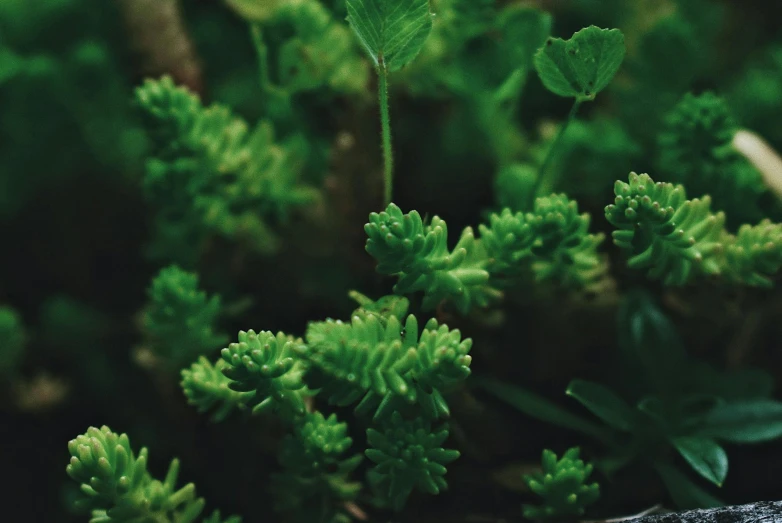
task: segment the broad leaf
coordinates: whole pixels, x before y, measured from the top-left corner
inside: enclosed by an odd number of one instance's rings
[[[720,507],[724,505],[723,502],[692,482],[686,475],[674,467],[663,463],[659,463],[655,465],[655,470],[657,471],[677,508],[685,510],[690,509],[703,509]]]
[[[782,437],[782,403],[773,400],[760,399],[726,403],[714,408],[701,420],[699,434],[735,443],[755,443],[767,441]]]
[[[621,398],[608,388],[598,384],[581,380],[575,380],[570,383],[566,393],[577,400],[594,414],[600,418],[613,428],[628,432],[632,430],[636,416],[636,411]]]
[[[432,27],[432,15],[429,10],[429,0],[346,0],[347,19],[377,67],[392,71],[397,70],[411,62],[420,51]]]
[[[547,89],[560,96],[573,97],[581,101],[594,99],[595,95],[607,86],[618,70],[624,58],[625,53],[624,36],[618,28],[609,30],[591,26],[576,32],[568,41],[558,38],[549,38],[544,45],[535,55],[534,62],[540,78]]]
[[[727,455],[723,448],[713,440],[707,438],[695,437],[679,437],[671,439],[671,442],[674,446],[695,471],[705,478],[718,486],[721,486],[727,474],[728,468],[728,460]]]
[[[514,385],[506,384],[496,380],[487,379],[485,380],[474,380],[479,386],[510,405],[533,418],[565,428],[583,433],[601,441],[608,441],[610,435],[599,426],[564,409],[552,402],[536,394]]]

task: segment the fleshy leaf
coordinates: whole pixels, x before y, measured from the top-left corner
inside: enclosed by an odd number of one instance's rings
[[[392,71],[398,70],[412,61],[421,49],[432,28],[432,14],[430,13],[428,0],[347,0],[346,5],[349,22],[377,67]]]
[[[618,29],[601,29],[595,26],[590,26],[577,32],[568,40],[550,37],[535,56],[534,63],[540,77],[547,89],[560,96],[574,97],[581,101],[594,99],[595,95],[605,88],[617,72],[624,58],[625,53],[624,34]]]

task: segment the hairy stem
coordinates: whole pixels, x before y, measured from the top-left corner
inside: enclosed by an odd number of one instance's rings
[[[570,124],[575,118],[576,113],[582,102],[578,98],[574,102],[565,122],[561,126],[551,145],[541,166],[535,183],[530,193],[530,197],[529,208],[532,208],[537,194],[541,186],[547,172],[553,160],[566,131]]]
[[[386,206],[391,202],[392,198],[393,176],[393,158],[390,121],[388,97],[388,87],[387,70],[382,63],[378,68],[378,93],[381,119],[382,135],[382,143],[384,162],[384,200]]]

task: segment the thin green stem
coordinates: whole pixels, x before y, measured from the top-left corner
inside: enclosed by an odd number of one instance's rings
[[[382,63],[378,68],[378,93],[381,119],[382,135],[382,144],[384,160],[384,199],[385,205],[390,204],[392,199],[393,175],[393,159],[391,131],[388,96],[388,87],[387,70]]]
[[[262,91],[262,92],[266,92],[270,84],[268,66],[268,49],[263,39],[262,30],[260,24],[251,24],[251,33],[258,57],[259,67],[259,79]]]
[[[558,148],[563,138],[566,131],[570,124],[575,118],[576,113],[582,102],[582,101],[576,98],[565,122],[561,126],[549,149],[541,166],[535,183],[530,193],[530,204],[530,209],[541,186],[547,171],[552,163]]]

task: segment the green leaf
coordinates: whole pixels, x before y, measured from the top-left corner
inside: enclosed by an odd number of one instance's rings
[[[628,432],[632,430],[633,422],[636,417],[636,413],[627,403],[608,388],[598,384],[581,380],[573,380],[565,393],[577,400],[594,414],[599,417],[610,426],[616,429]]]
[[[701,421],[703,427],[698,434],[735,443],[757,443],[776,439],[782,436],[782,403],[772,400],[758,399],[727,403],[719,405],[710,411]]]
[[[346,0],[347,19],[377,67],[395,71],[410,63],[420,51],[432,27],[432,14],[429,10],[429,0]]]
[[[688,509],[700,509],[715,508],[723,506],[723,502],[692,482],[686,475],[674,467],[663,463],[657,463],[654,468],[657,471],[677,508],[685,510]]]
[[[608,441],[611,437],[603,428],[568,411],[540,396],[517,386],[490,379],[473,380],[473,383],[477,382],[478,386],[522,412],[536,419],[567,429],[577,431],[601,441]]]
[[[548,13],[529,7],[520,6],[513,8],[509,8],[504,11],[499,21],[499,26],[503,36],[503,49],[507,49],[509,62],[517,69],[528,70],[532,67],[535,53],[550,35],[552,23],[552,16]]]
[[[727,474],[728,468],[728,462],[727,455],[723,448],[717,443],[711,439],[699,437],[677,437],[670,441],[695,471],[708,480],[718,486],[721,486]]]
[[[547,89],[560,96],[574,97],[581,101],[594,99],[595,95],[605,88],[617,72],[624,58],[625,53],[624,36],[620,30],[616,29],[609,30],[591,26],[577,32],[567,41],[557,38],[549,38],[536,54],[534,60],[536,70]]]
[[[618,341],[628,367],[625,373],[632,381],[629,386],[646,386],[666,397],[677,394],[689,382],[687,354],[673,324],[661,311],[646,292],[630,292],[623,301],[618,314]],[[647,389],[640,392],[651,392]]]

